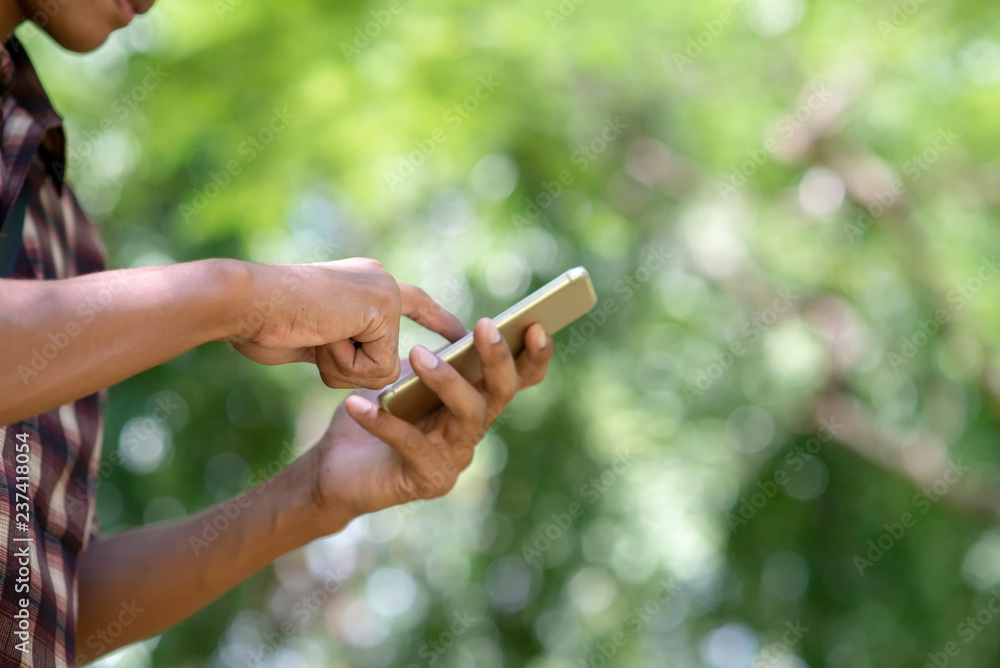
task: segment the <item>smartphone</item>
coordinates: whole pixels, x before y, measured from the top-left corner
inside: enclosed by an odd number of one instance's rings
[[[494,318],[494,322],[509,346],[513,355],[517,356],[524,348],[526,331],[533,323],[540,323],[550,336],[588,312],[598,301],[588,273],[584,267],[576,267],[564,273]],[[416,374],[411,372],[383,390],[379,396],[379,403],[384,410],[412,424],[441,405],[439,397],[425,385]],[[465,379],[474,384],[482,379],[481,363],[473,343],[473,335],[471,331],[466,336],[437,352],[438,357],[453,366]]]

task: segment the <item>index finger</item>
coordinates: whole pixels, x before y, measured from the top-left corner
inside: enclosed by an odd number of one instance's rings
[[[402,306],[402,314],[426,328],[439,334],[451,342],[455,342],[467,334],[467,330],[457,318],[432,299],[423,289],[409,284],[399,283]]]

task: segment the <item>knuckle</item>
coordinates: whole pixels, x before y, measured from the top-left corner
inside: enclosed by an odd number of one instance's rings
[[[390,302],[382,292],[376,292],[369,297],[370,302],[366,310],[365,317],[366,322],[370,325],[377,325],[383,322],[385,312],[388,310]]]
[[[412,311],[409,316],[410,319],[416,322],[420,322],[426,319],[426,310],[423,305],[417,305]]]
[[[361,386],[367,389],[374,390],[378,390],[383,388],[391,382],[385,377],[364,379],[361,382]]]
[[[417,432],[412,431],[407,433],[403,440],[403,445],[408,451],[413,452],[421,450],[423,447],[424,443],[422,435]]]
[[[491,406],[487,413],[483,428],[483,436],[485,436],[486,431],[488,431],[490,427],[497,419],[501,415],[505,408],[505,405],[497,405],[495,406]]]
[[[505,371],[504,367],[513,366],[514,362],[512,354],[509,346],[502,342],[500,345],[490,346],[494,349],[490,351],[493,363]]]
[[[457,472],[446,475],[437,483],[435,488],[436,496],[440,497],[445,495],[451,491],[454,488],[457,481]]]
[[[450,468],[446,471],[441,469],[425,476],[418,483],[410,483],[404,494],[408,494],[411,500],[421,499],[426,500],[437,498],[443,496],[453,489],[457,480],[457,471]]]
[[[382,283],[386,290],[398,292],[399,290],[398,285],[391,274],[381,263],[377,263],[372,269],[378,281]]]
[[[423,483],[416,483],[408,477],[404,477],[400,482],[398,491],[399,497],[403,499],[404,503],[418,500],[428,498],[423,492]]]
[[[536,385],[540,383],[544,378],[544,372],[539,373],[538,371],[527,373],[520,387],[528,387]]]
[[[333,388],[339,387],[339,384],[344,382],[344,378],[343,378],[324,365],[319,365],[319,374],[321,379],[326,386]]]
[[[512,401],[516,394],[518,389],[518,380],[516,374],[511,380],[503,385],[499,393],[499,397],[504,405]]]
[[[387,277],[387,280],[382,281],[373,296],[374,301],[380,311],[392,309],[395,313],[401,309],[401,298],[399,290],[394,281],[391,277]]]
[[[456,447],[454,455],[456,460],[456,464],[459,470],[465,470],[470,466],[474,458],[475,449],[473,443],[466,443]]]
[[[485,423],[488,407],[488,403],[485,397],[477,393],[473,404],[470,408],[469,414],[470,422],[476,425],[481,425]]]

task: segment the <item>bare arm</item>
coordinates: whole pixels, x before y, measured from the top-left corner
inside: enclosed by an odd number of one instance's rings
[[[205,342],[227,336],[235,319],[235,296],[241,285],[234,264],[216,259],[182,264],[102,272],[65,280],[49,281],[2,279],[0,285],[0,424],[9,424],[88,395],[159,364]]]
[[[328,386],[380,388],[399,377],[398,334],[401,314],[440,332],[461,337],[463,325],[416,287],[398,283],[374,260],[361,258],[301,265],[260,264],[218,259],[172,265],[101,272],[62,281],[0,280],[0,425],[13,423],[108,387],[211,340],[230,339],[245,356],[264,364],[303,362],[316,364]]]
[[[183,519],[100,538],[90,545],[79,561],[79,596],[77,638],[78,665],[92,661],[107,652],[161,632],[188,617],[283,554],[323,534],[340,530],[346,522],[337,527],[328,516],[319,516],[308,497],[313,485],[301,469],[292,468],[223,504]]]
[[[276,477],[222,505],[186,519],[155,525],[100,539],[89,547],[79,562],[79,612],[77,650],[82,663],[130,643],[156,634],[182,621],[279,556],[318,537],[342,530],[353,517],[410,501],[441,496],[453,487],[459,473],[472,462],[474,446],[518,390],[542,381],[553,350],[539,324],[529,329],[526,348],[515,360],[497,332],[484,319],[475,329],[475,344],[483,364],[483,381],[473,387],[446,363],[419,346],[409,356],[420,378],[441,397],[444,405],[414,426],[379,410],[372,402],[378,393],[370,390],[354,394],[338,408],[329,429],[317,445]]]

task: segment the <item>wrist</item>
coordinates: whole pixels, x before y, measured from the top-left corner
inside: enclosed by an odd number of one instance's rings
[[[283,527],[289,537],[292,549],[322,537],[337,533],[345,528],[355,517],[345,508],[339,507],[333,508],[321,497],[319,481],[320,474],[318,450],[314,448],[305,454],[270,481],[269,485],[278,497],[277,505],[279,512],[278,524]]]
[[[217,258],[204,261],[208,266],[209,280],[217,288],[215,304],[218,317],[213,339],[218,340],[243,339],[250,338],[254,332],[254,326],[249,305],[253,303],[256,280],[254,263],[224,258]]]

